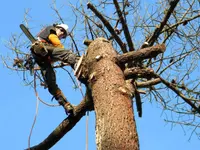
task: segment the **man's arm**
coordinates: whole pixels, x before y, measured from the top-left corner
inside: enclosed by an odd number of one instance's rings
[[[59,39],[57,35],[53,34],[50,34],[48,37],[52,44],[56,47],[64,48],[64,47]]]

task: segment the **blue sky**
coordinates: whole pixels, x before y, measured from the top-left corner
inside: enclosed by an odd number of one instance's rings
[[[32,88],[24,85],[22,74],[8,69],[1,62],[0,65],[1,101],[0,108],[0,149],[7,150],[21,150],[28,147],[28,138],[35,114],[36,110],[36,99],[35,94]],[[190,136],[190,132],[185,134],[182,128],[178,125],[172,128],[171,124],[166,124],[163,120],[162,111],[156,104],[144,103],[143,106],[143,118],[138,118],[136,113],[136,119],[140,143],[141,150],[175,150],[179,149],[186,150],[191,150],[199,148],[199,141],[195,135],[189,142],[188,140]],[[13,59],[13,53],[5,47],[5,41],[8,41],[12,33],[22,33],[18,25],[23,22],[25,10],[30,9],[29,18],[30,20],[29,25],[33,27],[33,34],[36,34],[41,25],[52,24],[56,19],[54,11],[50,7],[51,1],[45,0],[41,1],[37,0],[31,0],[27,1],[23,0],[14,1],[8,0],[2,2],[0,6],[1,21],[0,36],[0,55],[5,57],[9,56]],[[51,132],[65,117],[64,110],[60,107],[48,107],[41,103],[39,103],[37,120],[31,137],[31,145],[37,144],[47,137]],[[83,117],[81,121],[53,147],[50,149],[55,150],[62,150],[66,149],[77,150],[85,150],[86,124],[86,117]],[[57,68],[57,77],[58,83],[61,88],[70,101],[74,104],[77,104],[81,101],[82,97],[79,91],[72,88],[73,86],[67,73]],[[94,112],[91,112],[89,116],[89,150],[93,150],[96,148],[95,143],[95,119]],[[66,20],[66,23],[72,26],[70,11],[67,2],[58,2],[58,8],[63,4],[67,9],[62,10],[62,14]],[[38,87],[39,96],[46,102],[52,104],[56,104],[56,102],[51,102],[51,97],[47,90]],[[78,32],[74,34],[78,37]]]

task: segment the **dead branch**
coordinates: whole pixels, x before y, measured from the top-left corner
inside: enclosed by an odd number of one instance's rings
[[[170,7],[167,12],[160,24],[159,27],[156,28],[153,34],[148,40],[149,46],[152,46],[157,39],[161,33],[161,32],[166,24],[168,20],[173,12],[177,4],[180,0],[172,0],[170,3]]]
[[[91,3],[87,3],[87,7],[93,11],[96,15],[103,23],[111,34],[112,34],[114,38],[119,45],[122,51],[125,53],[127,52],[126,47],[126,46],[119,37],[116,33],[112,26],[111,25],[102,15]]]
[[[78,106],[75,107],[74,114],[73,116],[69,116],[61,122],[51,134],[43,141],[39,144],[30,148],[26,149],[29,150],[40,150],[49,149],[53,146],[68,132],[74,127],[85,114],[88,111],[90,111],[94,110],[92,99],[90,94],[86,94],[86,96],[81,102]]]
[[[163,53],[164,53],[164,52],[166,49],[165,45],[163,44],[159,45],[158,45],[150,47],[144,48],[139,50],[126,53],[117,57],[117,61],[121,64],[124,64],[131,61],[135,61],[133,62],[139,61],[150,58],[153,58],[157,56],[158,54]]]
[[[134,48],[134,44],[133,44],[131,36],[126,22],[124,18],[120,9],[120,7],[117,0],[113,0],[115,6],[120,20],[122,24],[123,29],[126,40],[129,47],[129,51],[134,51],[135,49]]]

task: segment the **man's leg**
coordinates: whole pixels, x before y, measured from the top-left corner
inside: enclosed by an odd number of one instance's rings
[[[63,48],[54,47],[50,46],[46,46],[46,48],[48,51],[50,58],[51,56],[51,61],[61,61],[65,63],[68,63],[75,71],[75,65],[78,61],[80,57],[79,57],[71,51],[69,50],[67,50]],[[33,50],[36,55],[40,55],[44,57],[46,55],[42,55],[42,53],[46,52],[45,49],[38,44],[34,45],[33,45],[31,49],[33,49]],[[47,56],[47,53],[46,54]]]
[[[82,66],[81,68],[83,57],[85,55],[83,55],[80,57],[79,57],[75,54],[69,50],[68,50],[61,48],[57,48],[53,49],[51,52],[50,50],[51,54],[51,56],[50,54],[52,60],[54,61],[58,61],[58,60],[69,64],[74,70],[74,75],[78,78],[80,77],[82,70]]]
[[[61,48],[56,48],[51,51],[51,56],[50,54],[52,61],[61,61],[67,63],[74,69],[75,65],[79,59],[79,57],[75,54],[69,50],[68,50]]]
[[[59,104],[63,106],[66,112],[67,113],[71,113],[69,114],[73,113],[73,108],[70,103],[69,103],[64,95],[56,83],[56,76],[54,71],[50,63],[47,62],[45,63],[38,62],[38,64],[41,68],[41,72],[45,82],[47,84],[49,92],[53,95],[58,102]]]

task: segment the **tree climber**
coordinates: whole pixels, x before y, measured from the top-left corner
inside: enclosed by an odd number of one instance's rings
[[[54,70],[52,66],[52,62],[61,61],[65,63],[67,63],[75,70],[80,67],[81,59],[75,54],[69,50],[64,49],[64,47],[61,42],[60,40],[65,38],[69,35],[68,30],[68,26],[65,24],[60,24],[56,25],[48,26],[39,32],[37,36],[38,37],[37,42],[36,42],[32,45],[31,50],[33,56],[36,62],[40,67],[41,69],[41,73],[50,93],[51,93],[58,102],[59,104],[63,106],[67,114],[71,114],[73,113],[73,109],[72,105],[68,102],[66,98],[56,83],[56,76]]]

